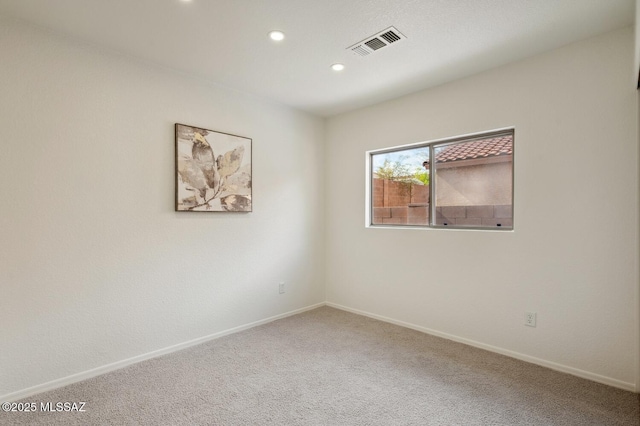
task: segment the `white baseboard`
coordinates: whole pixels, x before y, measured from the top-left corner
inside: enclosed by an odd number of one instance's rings
[[[465,344],[514,358],[586,379],[636,393],[639,389],[635,384],[626,382],[549,361],[505,349],[449,334],[375,314],[330,302],[323,302],[302,308],[226,330],[137,356],[68,376],[8,394],[0,396],[0,402],[10,402],[22,399],[44,392],[65,386],[123,368],[133,364],[184,349],[277,320],[321,307],[326,305],[331,307],[382,321]]]
[[[33,396],[34,395],[98,376],[113,371],[123,368],[136,363],[181,350],[219,338],[224,336],[242,331],[280,319],[294,315],[320,307],[325,306],[324,302],[302,308],[243,325],[178,344],[109,364],[48,382],[5,395],[0,396],[0,402],[11,402]]]
[[[638,393],[639,390],[636,384],[624,382],[619,380],[564,365],[494,346],[434,330],[424,327],[367,312],[330,302],[326,302],[326,305],[334,308],[361,315],[421,332],[465,344],[500,354],[565,373],[625,390]]]

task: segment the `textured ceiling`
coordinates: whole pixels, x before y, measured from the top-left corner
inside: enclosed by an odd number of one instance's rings
[[[633,24],[635,17],[634,0],[252,0],[193,0],[189,3],[172,0],[0,0],[0,15],[21,19],[79,39],[203,78],[221,85],[324,116],[329,116],[444,83],[595,35]],[[408,38],[365,57],[360,57],[348,51],[347,47],[390,26],[394,26]],[[266,34],[274,29],[283,30],[288,38],[277,45]],[[330,64],[343,62],[347,69],[338,73],[331,71]]]

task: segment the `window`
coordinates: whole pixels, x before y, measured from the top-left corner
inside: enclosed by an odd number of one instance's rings
[[[369,170],[369,207],[367,221],[367,226],[411,226],[443,228],[498,229],[513,229],[513,171],[514,131],[513,129],[481,134],[368,152]]]

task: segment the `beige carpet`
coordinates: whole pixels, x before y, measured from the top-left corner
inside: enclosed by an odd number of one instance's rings
[[[30,402],[86,401],[85,413],[0,413],[0,424],[69,425],[475,425],[640,425],[638,395],[439,338],[327,307],[323,307],[136,365],[24,400]]]

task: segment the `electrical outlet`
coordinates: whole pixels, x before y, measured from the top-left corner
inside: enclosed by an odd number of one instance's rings
[[[285,284],[284,282],[280,282],[279,285],[279,294],[284,294],[285,292]]]
[[[525,315],[525,325],[528,326],[532,327],[536,327],[537,315],[535,312],[526,312]]]

